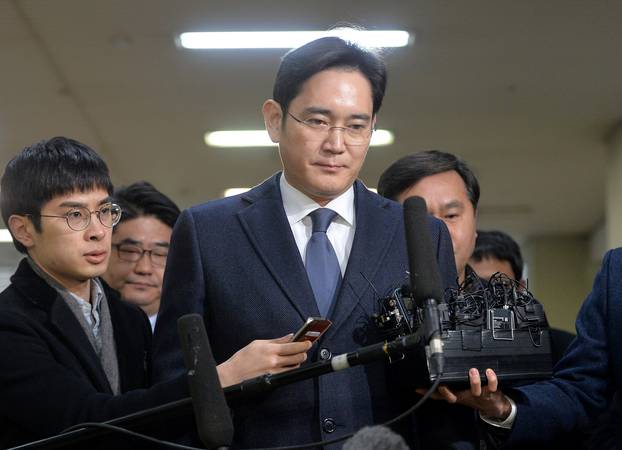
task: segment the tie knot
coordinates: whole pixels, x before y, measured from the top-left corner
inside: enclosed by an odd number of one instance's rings
[[[317,232],[321,232],[326,233],[329,226],[337,214],[336,212],[330,209],[326,208],[319,208],[309,214],[312,220],[312,229],[313,233]]]

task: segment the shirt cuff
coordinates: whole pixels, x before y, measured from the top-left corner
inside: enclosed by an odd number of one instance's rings
[[[484,417],[480,412],[479,414],[480,418],[486,423],[492,426],[505,429],[511,429],[514,423],[516,417],[517,411],[517,407],[515,403],[512,399],[505,395],[503,396],[509,401],[511,405],[511,411],[509,415],[506,419],[502,420],[496,420],[498,419]]]

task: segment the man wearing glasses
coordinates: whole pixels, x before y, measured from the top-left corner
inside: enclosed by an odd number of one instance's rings
[[[381,340],[370,317],[378,310],[378,296],[401,286],[406,278],[407,262],[402,208],[399,204],[377,196],[357,180],[367,152],[386,86],[386,67],[376,53],[337,38],[322,38],[289,52],[282,60],[275,81],[272,98],[263,104],[263,116],[270,138],[278,144],[283,170],[245,194],[203,204],[182,212],[173,232],[160,310],[154,338],[154,377],[162,380],[183,372],[182,356],[174,329],[177,318],[192,311],[203,315],[216,361],[221,363],[254,339],[269,339],[296,331],[310,317],[327,317],[333,324],[308,353],[308,361],[320,361]],[[403,411],[400,401],[408,394],[389,381],[385,362],[376,362],[289,385],[234,406],[235,445],[244,448],[308,443],[342,436],[366,425],[383,422]],[[429,224],[445,285],[452,283],[456,277],[450,238],[442,223],[430,217]],[[223,364],[218,367],[221,381],[227,380]],[[342,448],[339,443],[323,448]],[[269,366],[263,372],[274,372]]]
[[[11,233],[15,247],[25,255],[11,279],[11,285],[0,294],[0,449],[56,434],[77,423],[104,421],[188,396],[187,380],[182,376],[147,390],[151,330],[146,316],[138,307],[121,301],[117,293],[98,279],[106,269],[111,252],[112,229],[121,219],[121,207],[111,202],[112,186],[106,164],[92,149],[74,140],[58,137],[29,146],[8,163],[1,182],[0,205],[2,216]]]
[[[152,328],[154,327],[160,303],[162,284],[172,230],[180,213],[179,209],[174,202],[148,182],[142,181],[115,190],[114,201],[122,207],[123,214],[112,235],[112,251],[107,271],[103,276],[104,280],[113,288],[119,291],[123,300],[139,306],[148,315]]]

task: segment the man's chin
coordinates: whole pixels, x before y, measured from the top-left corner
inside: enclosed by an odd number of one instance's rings
[[[134,304],[138,306],[143,307],[147,306],[154,302],[153,297],[146,297],[142,295],[136,295],[135,292],[123,290],[121,293],[122,299],[127,302]]]

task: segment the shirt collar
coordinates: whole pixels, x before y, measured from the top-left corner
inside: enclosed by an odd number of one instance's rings
[[[74,292],[67,291],[69,295],[73,298],[78,301],[82,308],[88,307],[93,310],[100,311],[100,306],[102,299],[104,295],[103,287],[100,281],[96,278],[92,278],[90,285],[90,302],[86,299],[84,299],[73,293]]]
[[[284,172],[280,178],[280,186],[283,203],[286,215],[290,226],[302,220],[312,212],[322,206],[289,184],[286,179]],[[355,218],[354,203],[354,187],[350,186],[348,190],[331,201],[323,207],[331,209],[337,213],[340,219],[350,226],[354,225]]]

